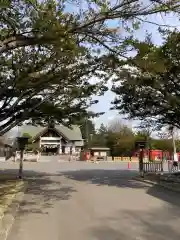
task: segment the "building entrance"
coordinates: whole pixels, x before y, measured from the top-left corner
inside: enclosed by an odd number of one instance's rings
[[[42,146],[42,153],[40,154],[45,155],[58,155],[58,153],[59,147],[55,146]]]

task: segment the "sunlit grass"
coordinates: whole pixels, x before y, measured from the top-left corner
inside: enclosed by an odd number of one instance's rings
[[[20,192],[24,183],[23,181],[20,181],[16,179],[8,179],[8,176],[1,176],[0,179],[0,218],[3,217],[4,214],[8,208],[12,203],[14,198],[15,198],[17,193]]]

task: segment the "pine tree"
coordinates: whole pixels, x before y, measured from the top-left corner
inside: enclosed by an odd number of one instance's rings
[[[126,71],[123,78],[120,78],[121,84],[113,89],[117,96],[114,102],[115,108],[121,112],[119,113],[127,114],[131,118],[143,120],[152,119],[153,122],[161,127],[164,125],[176,126],[178,129],[180,126],[180,91],[179,93],[180,85],[180,43],[179,45],[180,36],[180,32],[170,32],[168,35],[163,45],[159,47],[155,47],[151,44],[145,56],[140,50],[138,54],[134,59],[137,64],[133,70],[130,66]],[[138,60],[143,58],[143,63]]]
[[[111,75],[119,62],[119,56],[125,56],[127,47],[132,40],[133,32],[136,31],[143,19],[140,20],[136,17],[141,17],[160,12],[179,12],[179,6],[178,1],[152,1],[150,7],[146,4],[139,4],[140,1],[136,1],[132,0],[113,3],[110,2],[85,0],[87,8],[76,12],[68,12],[66,7],[71,1],[64,0],[60,1],[49,0],[41,1],[12,0],[10,1],[5,0],[0,2],[0,100],[1,104],[0,113],[0,135],[5,133],[15,126],[26,121],[33,124],[46,124],[50,116],[59,123],[69,124],[89,115],[88,109],[92,104],[98,102],[92,100],[92,96],[102,94],[107,89],[104,84]],[[119,20],[124,28],[128,33],[128,37],[124,38],[119,30],[118,26],[110,28],[107,21],[111,19]],[[91,84],[89,80],[92,76],[101,80],[95,84]]]

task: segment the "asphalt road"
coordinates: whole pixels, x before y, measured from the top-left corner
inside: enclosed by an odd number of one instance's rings
[[[136,181],[131,178],[137,173],[132,170],[127,170],[127,164],[115,163],[102,163],[98,164],[88,163],[59,163],[55,161],[51,161],[46,163],[37,163],[25,164],[25,176],[29,178],[29,186],[11,231],[7,240],[30,240],[34,239],[41,240],[110,240],[150,240],[154,239],[159,240],[180,240],[180,195],[169,191],[159,187],[153,187]],[[4,164],[3,169],[10,168],[9,172],[16,173],[18,164]]]

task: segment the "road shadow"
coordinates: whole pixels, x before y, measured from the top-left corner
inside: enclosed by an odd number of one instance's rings
[[[71,186],[62,184],[59,180],[57,176],[36,176],[34,179],[28,178],[25,180],[28,181],[28,187],[25,193],[24,199],[23,200],[20,205],[20,214],[22,215],[36,213],[42,214],[46,214],[47,213],[49,208],[53,208],[56,203],[63,200],[69,200],[74,192],[76,192],[76,190]]]
[[[24,175],[27,182],[28,180],[28,187],[23,201],[21,205],[21,214],[32,213],[47,213],[48,209],[54,206],[57,201],[69,200],[76,191],[74,187],[73,183],[68,185],[61,182],[62,178],[66,178],[70,179],[74,181],[84,182],[98,186],[106,185],[110,187],[113,186],[121,188],[144,189],[147,194],[171,204],[172,206],[176,206],[180,210],[180,193],[173,192],[158,186],[151,186],[141,182],[134,180],[133,178],[137,173],[137,171],[117,169],[81,169],[83,170],[63,171],[57,172],[53,174],[49,174],[46,172],[41,172],[30,170],[24,170]],[[11,178],[17,178],[17,169],[11,169],[10,174]]]
[[[146,193],[152,196],[162,200],[174,206],[174,205],[180,208],[180,193],[174,192],[166,189],[157,185],[152,186],[134,179],[132,178],[137,175],[137,171],[119,170],[104,170],[100,169],[96,170],[92,169],[94,170],[83,170],[71,171],[60,173],[66,177],[76,181],[80,181],[85,182],[99,186],[103,185],[120,187],[121,188],[130,188],[145,189]]]
[[[163,187],[157,185],[153,185],[155,186],[152,186],[148,188],[146,193],[156,198],[161,199],[166,202],[171,204],[172,206],[176,206],[178,210],[179,208],[180,210],[180,193],[178,192],[176,192],[166,189]]]
[[[89,170],[85,170],[69,171],[60,173],[60,175],[66,176],[65,177],[76,181],[80,181],[85,182],[99,186],[103,185],[120,187],[125,188],[148,188],[148,186],[140,182],[133,180],[133,177],[137,175],[137,171],[133,171],[112,169],[108,170],[98,169],[90,169],[92,170],[87,169]]]
[[[142,210],[122,210],[115,214],[113,218],[101,218],[102,225],[93,227],[89,229],[87,234],[91,235],[93,239],[104,240],[108,240],[110,239],[117,240],[121,239],[126,240],[150,240],[154,239],[159,240],[167,240],[171,239],[175,240],[179,240],[180,236],[180,231],[179,227],[180,221],[179,217],[180,211],[179,209],[168,207],[162,207],[162,208]]]
[[[13,200],[15,205],[20,204],[19,215],[34,214],[32,213],[41,214],[46,214],[48,211],[48,209],[54,207],[55,203],[59,201],[65,200],[69,200],[74,192],[77,192],[72,186],[62,183],[62,178],[54,174],[49,174],[41,172],[30,170],[24,170],[23,173],[24,178],[22,179],[26,182],[27,187],[24,192],[24,188],[20,189],[18,193],[24,193],[24,196],[22,200],[17,199]],[[17,169],[12,169],[4,171],[0,171],[0,175],[7,173],[7,179],[11,180],[11,181],[15,180],[17,182],[18,178],[18,174]]]

